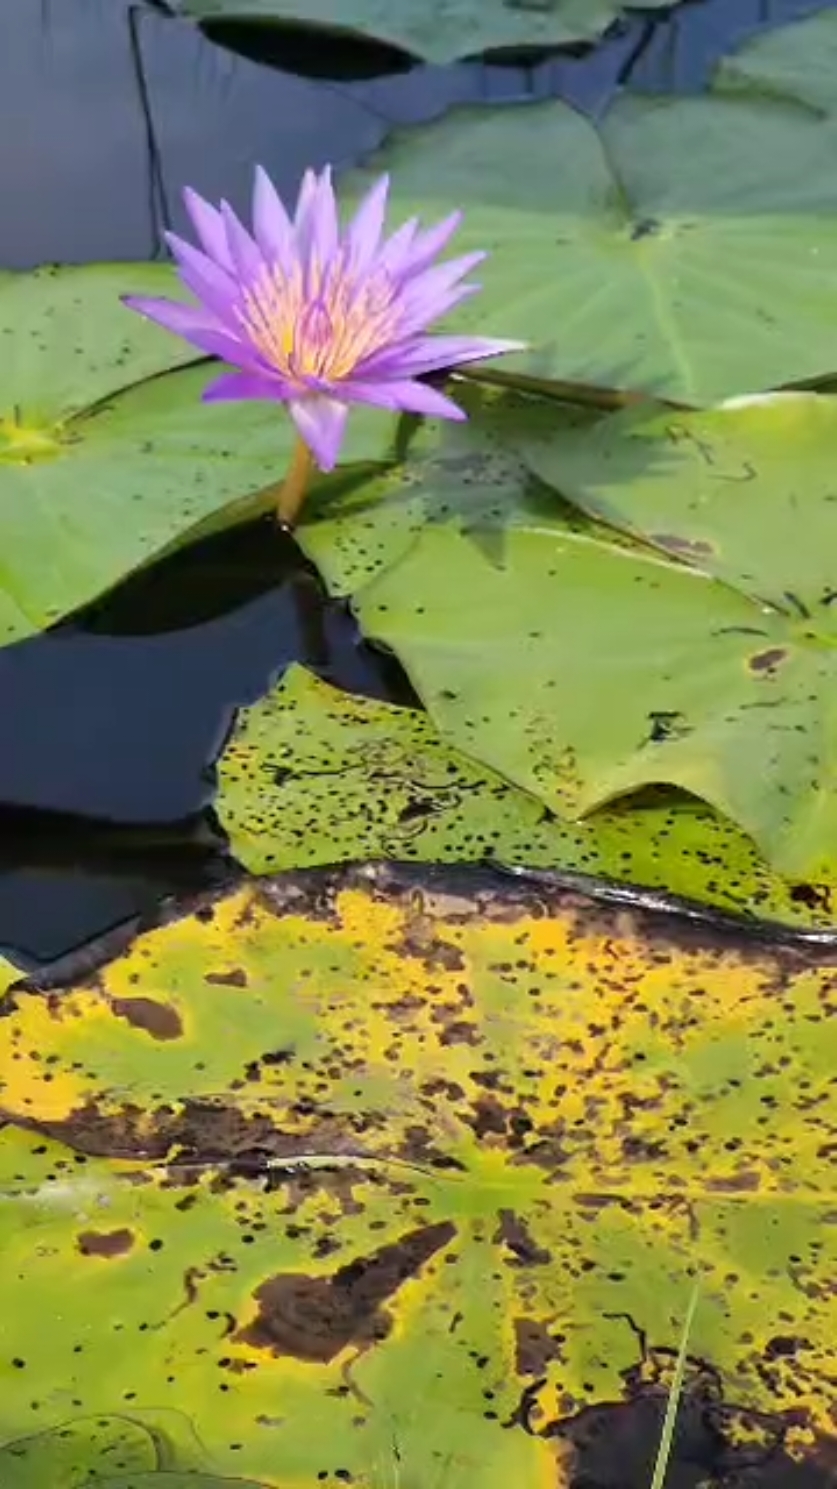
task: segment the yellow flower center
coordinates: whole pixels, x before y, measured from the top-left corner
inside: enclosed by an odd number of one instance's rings
[[[335,383],[350,376],[359,363],[397,337],[398,315],[393,285],[383,272],[359,279],[348,273],[340,257],[324,268],[313,262],[305,271],[297,264],[289,275],[277,265],[271,266],[245,293],[239,311],[239,320],[251,343],[280,375],[292,382],[312,377]]]

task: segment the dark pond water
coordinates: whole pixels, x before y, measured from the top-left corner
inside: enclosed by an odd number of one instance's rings
[[[289,195],[307,164],[350,165],[381,143],[392,126],[425,120],[462,101],[509,102],[553,93],[594,112],[624,83],[668,92],[701,89],[718,57],[740,38],[822,6],[822,0],[689,0],[668,17],[634,15],[594,50],[522,66],[409,67],[389,54],[298,44],[292,55],[262,30],[240,27],[208,36],[169,15],[160,0],[0,0],[0,266],[22,269],[42,262],[159,257],[164,226],[185,227],[179,197],[184,184],[245,209],[255,160],[262,162]],[[384,697],[406,698],[407,683],[394,664],[362,644],[345,610],[325,604],[315,577],[284,538],[266,526],[213,542],[137,580],[49,635],[0,651],[0,689],[6,722],[0,738],[0,944],[33,961],[49,961],[117,923],[152,910],[164,894],[210,883],[229,870],[223,842],[211,818],[212,765],[238,705],[254,700],[295,658],[342,685]]]

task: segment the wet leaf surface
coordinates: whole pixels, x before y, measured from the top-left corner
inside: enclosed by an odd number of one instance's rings
[[[801,893],[770,872],[747,838],[730,823],[693,798],[650,792],[640,805],[624,802],[576,823],[548,814],[539,802],[448,747],[424,712],[355,696],[329,686],[301,668],[291,668],[275,691],[243,712],[219,762],[218,812],[238,860],[254,873],[379,858],[429,862],[495,861],[584,875],[687,897],[713,909],[776,920],[801,929],[825,929],[833,923],[832,899],[828,885],[807,885]]]
[[[440,4],[430,0],[309,0],[180,0],[182,10],[200,20],[249,20],[315,28],[337,36],[346,34],[397,47],[427,62],[442,64],[464,57],[502,49],[544,48],[597,39],[634,0],[620,6],[617,0],[540,0],[536,5],[515,0],[445,0]],[[673,0],[642,0],[642,10],[659,9],[671,4]]]
[[[119,1486],[194,1472],[273,1485],[424,1483],[548,1486],[624,1482],[605,1471],[620,1456],[647,1466],[653,1456],[679,1332],[695,1274],[702,1284],[683,1405],[689,1432],[677,1450],[720,1462],[719,1485],[753,1464],[783,1465],[787,1483],[828,1484],[835,1322],[834,1153],[837,961],[634,916],[463,871],[357,869],[286,877],[240,889],[142,935],[123,957],[62,993],[17,992],[0,1047],[0,1192],[3,1424],[10,1446],[72,1422],[64,1447],[44,1439],[44,1455],[65,1452],[84,1485],[112,1439]],[[3,1484],[29,1489],[25,1461]]]

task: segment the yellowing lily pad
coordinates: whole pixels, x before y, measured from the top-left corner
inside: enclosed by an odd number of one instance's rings
[[[656,1443],[674,1353],[695,1279],[700,1285],[683,1402],[736,1465],[772,1444],[789,1474],[832,1430],[837,1244],[833,1229],[837,964],[760,941],[732,940],[471,873],[359,869],[288,877],[236,890],[141,936],[119,960],[61,993],[18,992],[0,1044],[0,1289],[5,1487],[30,1489],[32,1454],[21,1470],[10,1446],[74,1423],[63,1443],[43,1442],[44,1465],[63,1453],[64,1483],[85,1483],[116,1423],[112,1476],[123,1489],[155,1464],[279,1488],[398,1482],[541,1489],[588,1479],[595,1445],[578,1425],[645,1423],[649,1454]]]

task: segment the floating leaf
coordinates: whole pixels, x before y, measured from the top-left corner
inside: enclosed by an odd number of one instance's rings
[[[542,401],[519,405],[473,394],[470,423],[453,431],[427,430],[399,467],[310,518],[299,538],[336,593],[349,593],[363,631],[396,652],[441,733],[458,749],[489,766],[566,818],[641,787],[665,782],[700,796],[744,827],[779,873],[833,883],[837,869],[837,795],[833,789],[835,659],[828,597],[837,405],[811,396],[693,417],[626,413],[604,421],[568,422]],[[588,506],[612,521],[615,500],[630,508],[650,482],[659,511],[655,529],[633,522],[643,537],[658,535],[659,555],[604,526],[575,531],[558,504],[532,488],[501,438],[524,449],[534,470],[580,500],[603,485],[613,499]],[[705,532],[686,510],[695,490],[715,492],[713,512],[738,532],[713,571]],[[733,448],[713,447],[725,430]]]
[[[769,871],[746,836],[699,801],[672,793],[651,794],[638,806],[622,802],[577,823],[547,815],[538,801],[448,747],[424,712],[352,696],[320,681],[301,668],[292,668],[273,692],[242,713],[219,762],[217,809],[238,860],[254,873],[379,858],[441,862],[494,861],[558,871],[571,883],[576,875],[683,896],[721,910],[774,919],[799,928],[827,929],[835,920],[830,889],[811,885],[802,897]]]
[[[596,0],[539,0],[533,5],[514,0],[458,0],[454,6],[440,0],[180,0],[186,13],[202,21],[261,21],[294,27],[311,27],[332,35],[336,42],[347,34],[394,46],[428,62],[443,64],[480,53],[513,49],[545,49],[572,42],[596,40],[623,9],[641,5],[637,0]],[[658,9],[673,4],[675,0],[641,0],[642,10]]]
[[[365,170],[349,175],[349,189],[362,192],[381,168],[391,170],[394,220],[417,214],[429,221],[459,207],[465,211],[458,247],[491,251],[479,274],[484,288],[451,317],[462,330],[525,339],[530,349],[503,362],[509,372],[647,391],[689,404],[715,403],[721,398],[823,373],[834,368],[834,326],[837,321],[837,184],[833,166],[837,141],[819,120],[794,107],[746,98],[649,99],[622,95],[597,122],[557,100],[512,108],[461,108],[428,125],[394,134]]]
[[[0,1051],[0,1197],[3,1430],[15,1443],[73,1419],[124,1418],[118,1452],[148,1450],[132,1425],[162,1406],[203,1459],[182,1466],[176,1434],[160,1419],[154,1435],[170,1466],[298,1489],[341,1482],[537,1488],[589,1481],[592,1447],[581,1424],[645,1422],[650,1466],[664,1409],[666,1379],[696,1272],[702,1285],[682,1403],[742,1472],[755,1451],[803,1455],[832,1425],[837,1237],[833,1228],[837,962],[716,936],[467,873],[360,869],[251,884],[141,936],[119,960],[64,993],[17,992]],[[81,1423],[69,1438],[90,1466]],[[31,1489],[12,1469],[8,1489]]]
[[[149,323],[127,313],[119,298],[130,290],[140,294],[165,295],[177,284],[172,268],[159,264],[103,264],[71,268],[46,267],[29,273],[0,275],[0,458],[10,459],[10,452],[26,438],[46,437],[73,415],[128,386],[196,359],[194,350]]]
[[[714,82],[715,89],[722,92],[740,92],[800,103],[817,113],[831,117],[837,113],[837,12],[824,10],[804,19],[770,30],[747,41],[719,65]]]
[[[833,477],[837,441],[837,402],[813,395],[779,395],[732,408],[688,415],[626,413],[565,437],[551,448],[542,441],[530,449],[531,467],[586,510],[683,564],[659,579],[659,639],[647,645],[657,676],[636,657],[629,685],[637,691],[633,709],[626,699],[609,730],[610,759],[586,771],[581,806],[652,779],[672,781],[709,800],[745,826],[781,871],[793,876],[837,871],[837,719],[831,702],[837,687],[837,622],[834,553],[837,540],[837,491]],[[638,608],[623,600],[624,645],[613,643],[624,666],[636,643],[629,633]],[[638,725],[644,710],[665,724],[643,741]],[[641,567],[631,581],[642,588]]]
[[[272,404],[202,406],[200,392],[215,373],[203,366],[159,375],[185,358],[182,343],[128,313],[118,301],[118,291],[158,289],[170,281],[168,271],[151,266],[131,265],[42,272],[0,279],[0,387],[0,549],[4,555],[0,591],[0,645],[33,633],[95,598],[142,565],[185,542],[266,509],[272,499],[256,493],[283,476],[294,437],[288,420]],[[352,421],[348,459],[368,458],[385,453],[392,431],[388,418],[367,413]]]

